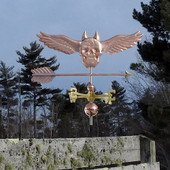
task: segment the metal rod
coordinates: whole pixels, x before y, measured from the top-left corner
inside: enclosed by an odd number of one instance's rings
[[[90,130],[89,128],[90,132],[90,134],[89,132],[90,137],[93,137],[93,117],[91,115],[89,118],[90,123],[89,121],[89,126]]]
[[[127,76],[127,74],[125,73],[91,73],[93,74],[87,73],[82,73],[68,74],[57,74],[43,73],[36,73],[38,74],[33,74],[33,76],[42,76],[43,77],[50,76],[48,77],[52,76],[50,77],[61,76],[91,76],[89,77],[96,76]]]
[[[94,136],[93,135],[93,117],[91,116],[90,115],[89,120],[90,133],[90,137]],[[92,67],[90,67],[90,83],[92,86],[92,79],[93,75],[92,71]],[[91,101],[90,100],[90,102],[91,102]]]
[[[93,117],[91,115],[89,118],[89,125],[93,126]]]
[[[92,84],[92,75],[93,77],[92,72],[92,67],[90,67],[90,84]]]

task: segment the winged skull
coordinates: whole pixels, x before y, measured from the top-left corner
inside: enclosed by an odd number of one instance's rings
[[[39,33],[41,34],[36,36],[38,36],[40,41],[50,48],[54,49],[67,54],[71,54],[77,52],[78,52],[81,57],[82,63],[85,67],[96,67],[100,61],[100,57],[103,53],[114,54],[132,47],[139,41],[143,34],[141,34],[138,32],[134,33],[130,35],[118,35],[104,41],[100,41],[100,38],[98,32],[95,33],[94,37],[88,37],[85,31],[83,34],[82,39],[81,41],[75,40],[72,39],[64,35],[49,35],[42,32]]]

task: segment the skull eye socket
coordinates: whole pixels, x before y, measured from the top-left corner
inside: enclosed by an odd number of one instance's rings
[[[83,50],[82,48],[82,53],[87,53],[88,52],[88,48],[84,48]]]
[[[97,53],[100,52],[98,48],[95,48],[95,52]]]

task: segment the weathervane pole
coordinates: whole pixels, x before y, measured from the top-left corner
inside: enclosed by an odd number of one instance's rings
[[[92,84],[92,67],[90,67],[90,84]]]
[[[90,137],[94,136],[93,135],[92,131],[93,133],[93,116],[89,116],[89,120],[90,130]],[[92,85],[92,67],[90,67],[90,85]],[[92,102],[91,100],[90,103]]]

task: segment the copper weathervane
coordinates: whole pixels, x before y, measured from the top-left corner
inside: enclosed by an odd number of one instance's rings
[[[88,92],[87,94],[79,93],[76,88],[71,88],[69,94],[71,104],[75,102],[79,98],[86,98],[89,102],[84,109],[85,113],[90,117],[90,125],[92,125],[93,116],[97,115],[98,109],[97,105],[92,102],[96,99],[103,99],[106,104],[112,104],[112,101],[116,101],[114,95],[116,93],[115,90],[110,90],[106,93],[102,95],[96,95],[94,86],[92,83],[92,76],[127,76],[131,74],[126,71],[125,73],[107,73],[109,74],[103,73],[92,73],[92,68],[97,66],[99,64],[102,53],[107,53],[111,55],[127,49],[132,47],[139,41],[142,36],[139,32],[134,33],[130,35],[118,35],[104,41],[100,41],[100,38],[98,32],[95,33],[94,37],[88,37],[85,31],[83,34],[81,41],[74,40],[64,35],[50,35],[42,32],[38,36],[40,41],[50,48],[62,52],[66,54],[72,54],[78,51],[81,58],[82,63],[86,68],[90,68],[90,73],[65,74],[56,74],[48,67],[42,67],[31,70],[33,74],[32,81],[43,83],[47,83],[51,81],[55,76],[90,76],[90,82],[87,88]]]

